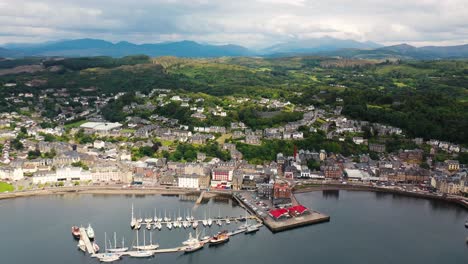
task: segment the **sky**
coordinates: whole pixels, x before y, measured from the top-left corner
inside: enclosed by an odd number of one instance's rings
[[[468,0],[0,0],[0,44],[11,43],[31,43],[64,39],[95,38],[116,42],[125,41],[136,43],[152,43],[168,41],[193,40],[201,43],[220,44],[237,44],[252,48],[259,48],[285,42],[326,36],[363,41],[372,41],[386,45],[405,43],[417,46],[430,45],[455,45],[468,43]]]

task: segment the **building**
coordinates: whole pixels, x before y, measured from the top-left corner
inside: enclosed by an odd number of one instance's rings
[[[22,180],[24,177],[23,169],[20,167],[1,167],[0,170],[0,180],[8,180],[15,181]]]
[[[384,144],[370,143],[369,144],[369,151],[380,153],[384,153],[386,149]]]
[[[273,196],[273,183],[260,183],[262,184],[257,184],[257,193],[259,198],[271,200]]]
[[[230,189],[232,186],[233,170],[216,168],[212,170],[211,188],[212,187],[217,188]]]
[[[291,188],[287,182],[281,182],[277,181],[273,186],[273,204],[276,206],[282,206],[289,205],[292,203],[291,196],[292,195]]]
[[[96,133],[105,135],[110,133],[112,131],[119,130],[122,126],[122,124],[118,123],[97,122],[87,122],[79,126],[84,129],[85,133]]]
[[[183,188],[187,188],[198,189],[199,187],[199,177],[196,175],[194,174],[190,174],[192,175],[180,175],[177,180],[178,180],[178,187]]]
[[[446,160],[445,163],[446,165],[448,170],[451,171],[456,171],[460,169],[460,165],[458,160]]]
[[[321,169],[323,173],[325,178],[338,179],[339,179],[342,177],[343,173],[342,169],[339,166],[335,165],[329,165],[325,166],[322,166]]]

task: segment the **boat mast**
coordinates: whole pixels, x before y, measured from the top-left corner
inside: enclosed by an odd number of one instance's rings
[[[106,231],[105,234],[105,252],[107,252],[107,242]]]

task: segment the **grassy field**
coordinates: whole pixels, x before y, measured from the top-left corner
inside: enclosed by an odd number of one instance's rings
[[[14,190],[14,187],[12,185],[5,182],[0,182],[0,193],[7,192],[7,191],[10,192]]]
[[[89,121],[86,120],[82,120],[72,123],[64,125],[65,128],[77,128],[83,124]]]

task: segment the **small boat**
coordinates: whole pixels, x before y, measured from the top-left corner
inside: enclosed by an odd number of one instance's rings
[[[86,232],[90,240],[93,240],[95,235],[94,231],[90,224],[89,223],[87,230],[86,228]]]
[[[76,226],[73,226],[71,230],[72,234],[75,239],[79,239],[81,235],[80,232],[80,228]]]
[[[86,252],[86,247],[85,242],[81,239],[80,239],[78,244],[77,247],[84,252]]]
[[[245,234],[254,233],[258,231],[259,229],[260,228],[256,225],[250,225],[252,226],[248,226],[245,232]]]
[[[116,261],[120,259],[120,255],[118,254],[111,253],[107,253],[105,254],[101,257],[98,259],[102,262],[106,262],[107,263]]]
[[[95,253],[98,252],[99,252],[100,248],[96,242],[92,242],[94,243],[92,245]]]
[[[228,242],[229,240],[229,236],[226,231],[221,231],[223,232],[219,232],[217,235],[213,236],[209,241],[211,246],[212,245],[216,245]]]
[[[231,223],[229,218],[227,218],[225,222],[227,223],[225,224],[230,224]]]
[[[195,230],[198,226],[198,221],[193,221],[192,226]]]

